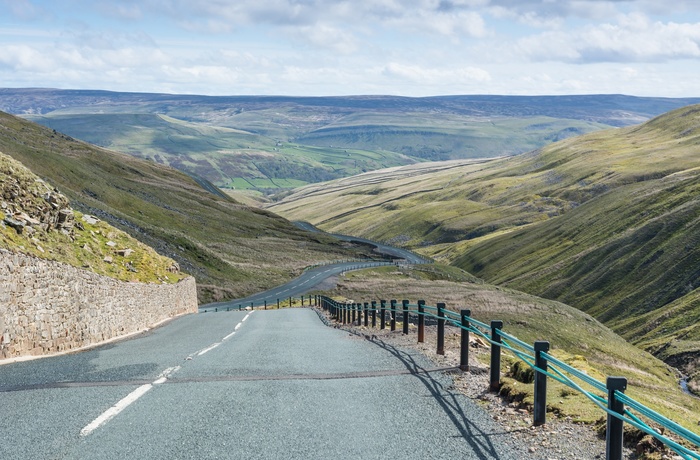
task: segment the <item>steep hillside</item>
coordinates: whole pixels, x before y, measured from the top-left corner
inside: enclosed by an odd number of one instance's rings
[[[692,310],[696,302],[690,298],[700,285],[700,192],[700,106],[690,106],[670,113],[638,126],[598,132],[561,142],[527,154],[477,165],[462,165],[424,176],[398,177],[393,170],[386,172],[385,179],[370,186],[358,182],[341,189],[329,187],[333,195],[311,194],[305,188],[270,208],[292,218],[304,217],[323,228],[333,230],[341,226],[360,235],[402,242],[441,260],[448,261],[488,281],[568,303],[594,315],[622,335],[661,354],[659,341],[650,342],[652,331],[662,332],[668,340],[684,340],[677,349],[700,355],[700,345],[684,321],[672,320],[675,312]],[[331,219],[301,211],[319,201],[335,204]],[[635,329],[630,321],[647,313],[654,322]],[[665,358],[673,362],[669,347],[664,347]],[[350,205],[341,208],[341,195]],[[377,213],[381,208],[385,212],[379,220]]]
[[[67,198],[31,172],[19,162],[0,152],[0,248],[72,265],[124,281],[174,283],[186,276],[172,259],[158,255],[155,251],[125,233],[91,216],[83,215],[71,209]]]
[[[233,298],[271,287],[290,279],[311,263],[345,257],[351,254],[345,246],[323,236],[309,234],[298,229],[287,221],[270,213],[240,205],[232,200],[207,192],[188,176],[171,168],[91,146],[30,122],[0,112],[0,150],[21,162],[47,182],[61,190],[70,200],[73,207],[115,225],[163,254],[177,261],[183,270],[197,278],[200,301],[206,301]]]

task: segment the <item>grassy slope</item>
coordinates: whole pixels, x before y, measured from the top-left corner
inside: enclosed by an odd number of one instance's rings
[[[437,265],[402,269],[390,267],[347,273],[332,293],[334,297],[364,301],[387,299],[410,299],[412,303],[421,298],[430,306],[442,301],[454,311],[469,307],[474,318],[483,322],[498,319],[505,321],[504,331],[530,343],[539,340],[550,340],[552,354],[604,383],[607,375],[622,375],[627,377],[629,382],[628,394],[692,430],[697,430],[697,415],[700,411],[700,399],[682,393],[677,384],[677,375],[664,363],[629,343],[589,315],[562,303],[546,300],[520,292],[479,282],[469,275],[456,269]],[[584,397],[551,380],[548,386],[548,408],[576,420],[591,423],[604,415]],[[531,402],[532,387],[506,378],[507,391],[523,392]]]
[[[168,116],[142,113],[66,114],[60,111],[48,115],[27,117],[31,120],[58,131],[100,146],[164,164],[204,177],[219,187],[241,189],[268,189],[297,187],[312,182],[317,182],[360,173],[369,170],[413,163],[414,161],[402,155],[387,151],[378,152],[356,149],[323,148],[278,141],[273,138],[241,130],[183,121]]]
[[[312,222],[333,230],[344,226],[357,234],[401,241],[413,246],[429,245],[421,250],[475,273],[486,280],[558,300],[586,310],[632,340],[640,339],[639,329],[630,328],[629,319],[653,311],[659,328],[671,340],[687,333],[680,321],[673,322],[668,309],[696,305],[683,299],[698,287],[700,260],[699,232],[700,161],[696,155],[700,134],[700,107],[691,105],[639,126],[593,133],[520,156],[417,178],[386,179],[372,188],[355,184],[329,196],[304,196],[304,190],[271,208],[296,219],[301,202],[311,207],[314,201],[341,203],[341,194],[358,199],[347,199],[349,208],[365,208],[352,213],[348,208],[335,207],[336,218],[324,221],[318,216],[306,215]],[[697,354],[700,348],[694,338],[677,347]],[[389,211],[380,222],[374,214],[380,206]],[[405,197],[391,202],[391,197]]]
[[[174,261],[158,254],[151,248],[104,222],[88,223],[82,219],[82,214],[74,211],[75,224],[70,233],[64,233],[55,228],[45,231],[38,225],[34,226],[32,232],[26,230],[19,232],[4,224],[0,224],[0,248],[23,253],[87,269],[99,274],[124,281],[155,283],[174,283],[186,277],[184,273],[170,270],[174,265]],[[19,162],[0,152],[0,195],[3,199],[3,207],[0,211],[0,221],[9,216],[10,208],[15,212],[21,212],[33,218],[37,218],[49,204],[43,197],[48,193],[56,195],[53,189]],[[124,249],[132,250],[129,254],[117,252]]]
[[[0,112],[0,150],[20,161],[41,177],[67,195],[74,207],[97,216],[128,232],[161,253],[176,260],[184,271],[196,277],[201,301],[241,296],[277,285],[295,276],[305,266],[314,262],[347,256],[348,250],[321,236],[302,232],[282,218],[206,192],[189,177],[170,168],[78,142],[33,123]]]

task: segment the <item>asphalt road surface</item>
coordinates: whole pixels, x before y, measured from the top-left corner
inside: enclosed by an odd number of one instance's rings
[[[475,403],[449,390],[449,381],[420,355],[408,353],[326,326],[312,309],[249,311],[184,316],[138,337],[79,353],[0,366],[0,459],[335,459],[521,459],[528,458],[527,447],[517,444]]]
[[[298,297],[314,290],[322,283],[329,278],[340,274],[347,271],[384,265],[391,264],[391,262],[345,262],[317,267],[305,271],[301,276],[286,284],[245,298],[203,305],[199,309],[200,313],[225,310],[228,308],[237,310],[240,305],[244,308],[252,305],[257,306],[263,305],[266,300],[269,306],[276,305],[277,300],[283,301],[291,297]]]

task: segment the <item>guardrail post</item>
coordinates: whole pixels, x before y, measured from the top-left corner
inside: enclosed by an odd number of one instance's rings
[[[447,306],[443,303],[437,303],[438,324],[437,333],[437,354],[441,355],[445,355],[444,341],[445,343],[445,315],[444,310]]]
[[[402,300],[403,318],[403,331],[402,331],[404,335],[408,335],[409,331],[409,309],[408,304],[409,306],[409,300]]]
[[[607,418],[606,441],[606,460],[622,460],[623,436],[623,421],[615,416],[608,414]],[[606,386],[608,390],[608,409],[621,415],[624,414],[624,404],[615,397],[615,391],[625,392],[627,385],[627,379],[623,377],[607,377]]]
[[[503,321],[497,320],[491,320],[491,338],[492,342],[491,349],[490,378],[490,391],[498,392],[500,388],[500,378],[501,356],[501,345],[502,339],[498,331],[503,328]]]
[[[534,416],[534,426],[539,426],[546,423],[546,402],[547,380],[547,375],[535,369],[534,380],[534,406],[533,410]],[[535,357],[535,367],[544,371],[548,371],[548,365],[547,361],[542,355],[543,351],[545,353],[549,351],[550,345],[548,341],[537,341],[534,343]]]
[[[291,296],[289,298],[289,308],[292,308],[293,306],[293,300]]]
[[[397,300],[390,300],[390,318],[391,316],[390,323],[390,329],[391,331],[395,331],[396,327],[396,312]]]
[[[364,326],[367,327],[368,327],[369,315],[369,304],[368,302],[364,302]]]
[[[371,301],[372,321],[372,328],[376,328],[376,316],[377,310],[376,305],[376,301]]]
[[[240,303],[238,309],[240,311],[242,310],[242,306]]]
[[[254,304],[255,303],[251,302],[251,311],[254,310]]]
[[[385,329],[386,317],[386,300],[380,300],[380,329]]]
[[[418,300],[417,305],[418,303],[418,343],[423,343],[425,338],[425,312],[424,308],[425,304],[425,300]]]
[[[267,310],[267,300],[265,300],[264,303],[264,309]]]
[[[305,299],[303,294],[301,297],[301,305],[302,307],[305,306]]]
[[[280,309],[280,300],[278,297],[277,302],[277,309]]]
[[[356,306],[357,304],[353,302],[351,306],[351,324],[354,325],[356,320],[357,315]]]
[[[469,318],[471,314],[471,310],[465,309],[460,311],[461,317],[461,332],[460,355],[460,366],[459,366],[462,371],[469,371],[469,329],[470,325]]]

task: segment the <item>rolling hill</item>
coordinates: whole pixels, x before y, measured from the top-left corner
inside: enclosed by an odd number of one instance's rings
[[[700,356],[699,331],[688,318],[697,318],[697,290],[700,286],[700,159],[697,154],[700,141],[700,106],[690,106],[670,112],[641,125],[598,132],[563,141],[523,155],[475,164],[443,163],[442,168],[408,167],[332,182],[327,188],[308,186],[269,208],[290,218],[307,220],[331,232],[341,227],[357,235],[398,242],[469,271],[487,281],[566,303],[592,314],[621,335],[671,362],[682,361],[687,372],[698,372],[693,360]],[[309,210],[321,200],[333,212],[320,214]]]
[[[34,120],[68,135],[97,145],[157,161],[206,179],[225,189],[267,192],[343,177],[383,168],[431,160],[495,157],[522,153],[562,139],[612,126],[624,126],[644,121],[663,112],[700,100],[686,99],[640,98],[612,95],[532,97],[500,96],[452,96],[417,98],[382,96],[318,97],[238,96],[225,97],[40,89],[0,89],[0,109]]]
[[[242,205],[227,197],[208,192],[190,177],[174,169],[127,155],[95,147],[39,125],[4,113],[0,113],[0,150],[26,166],[48,183],[62,191],[75,209],[98,217],[123,230],[164,255],[176,260],[183,271],[196,277],[200,302],[238,297],[269,288],[291,279],[305,267],[316,262],[356,256],[358,252],[331,238],[304,232],[285,220],[268,212]]]

